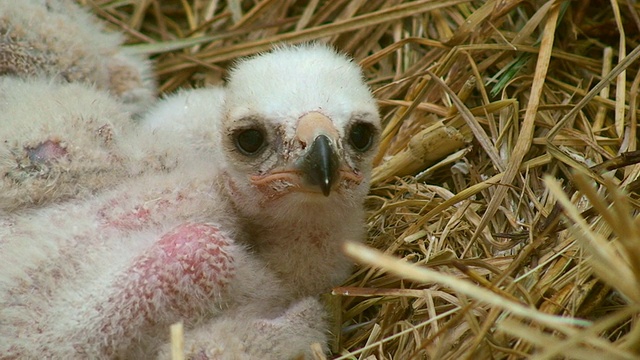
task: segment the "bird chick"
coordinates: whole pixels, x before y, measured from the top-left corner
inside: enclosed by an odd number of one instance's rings
[[[123,148],[122,139],[124,133],[130,133],[135,125],[126,111],[121,110],[121,104],[105,93],[81,84],[71,83],[63,84],[41,79],[22,79],[11,77],[0,77],[0,102],[2,109],[0,113],[0,205],[0,211],[10,211],[29,206],[36,206],[75,196],[91,194],[97,190],[111,185],[130,173],[125,167],[129,152]]]
[[[205,359],[292,359],[303,353],[309,356],[309,344],[325,341],[321,333],[325,326],[326,316],[314,297],[345,280],[351,270],[351,264],[341,251],[345,240],[358,241],[364,238],[364,197],[368,191],[373,157],[379,140],[380,122],[376,105],[358,67],[345,57],[322,45],[282,46],[267,54],[240,61],[231,72],[226,90],[224,115],[220,128],[222,155],[219,178],[240,230],[235,240],[249,246],[257,257],[276,275],[293,301],[285,313],[274,319],[244,316],[241,312],[222,317],[187,332],[184,339],[187,356]]]
[[[166,355],[168,325],[181,320],[187,329],[185,340],[187,356],[209,359],[286,359],[309,353],[312,342],[325,342],[325,315],[315,297],[344,280],[352,267],[340,249],[345,240],[361,240],[364,235],[363,199],[368,190],[372,158],[378,141],[380,124],[375,102],[363,81],[360,69],[345,57],[320,44],[281,48],[240,62],[231,73],[226,90],[214,89],[185,92],[167,99],[139,125],[142,130],[125,139],[179,154],[177,165],[128,178],[90,198],[54,203],[44,207],[0,215],[0,354],[6,358],[137,358]],[[59,153],[48,144],[39,153]]]
[[[123,40],[121,34],[104,32],[97,19],[71,0],[21,0],[21,1],[0,1],[0,75],[11,75],[21,77],[29,77],[36,76],[54,78],[60,81],[86,83],[107,91],[121,100],[133,114],[140,114],[150,105],[154,97],[155,87],[148,62],[141,58],[124,52],[120,46]]]
[[[23,79],[11,77],[0,77],[0,103],[3,109],[0,115],[0,173],[0,212],[43,205],[72,198],[89,196],[103,189],[110,188],[127,179],[151,172],[172,170],[184,159],[206,156],[216,153],[210,123],[210,114],[221,114],[224,89],[216,88],[179,93],[168,98],[151,111],[139,124],[132,120],[128,112],[122,109],[122,104],[107,93],[81,83],[63,83],[37,78]],[[196,111],[188,111],[194,102],[199,104]],[[208,158],[213,163],[219,162],[214,158]],[[168,123],[161,126],[162,119]]]
[[[225,158],[221,174],[227,192],[247,234],[247,240],[296,293],[301,295],[318,294],[343,281],[352,268],[340,249],[344,241],[364,239],[364,198],[368,191],[373,156],[377,148],[380,129],[380,122],[376,104],[363,78],[360,68],[345,57],[320,44],[277,48],[267,55],[254,57],[240,62],[231,72],[227,85],[226,111],[222,126],[222,145]]]

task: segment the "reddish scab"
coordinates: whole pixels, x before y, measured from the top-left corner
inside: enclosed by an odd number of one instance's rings
[[[98,211],[98,215],[105,223],[109,227],[121,230],[141,230],[148,224],[151,218],[151,211],[143,206],[137,206],[132,209],[121,209],[117,206],[119,205],[117,201],[110,201],[107,205]]]
[[[103,224],[109,228],[120,230],[141,230],[152,225],[156,225],[160,223],[166,214],[166,211],[177,205],[184,197],[179,193],[175,202],[168,199],[159,199],[152,201],[141,201],[140,204],[132,205],[123,199],[113,199],[109,201],[102,207],[98,210],[97,214]]]

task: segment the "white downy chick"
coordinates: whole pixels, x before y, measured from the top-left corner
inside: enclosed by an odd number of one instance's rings
[[[211,114],[222,114],[224,89],[218,88],[185,92],[170,97],[147,115],[148,120],[139,125],[131,119],[129,113],[122,109],[122,104],[107,93],[80,83],[64,83],[36,78],[23,79],[11,77],[0,77],[0,105],[3,110],[0,114],[0,154],[0,212],[13,211],[21,208],[39,206],[72,198],[90,196],[103,189],[111,188],[129,178],[156,171],[169,171],[175,168],[182,159],[197,156],[214,156],[216,141],[211,130]],[[196,111],[186,111],[193,102],[201,104]],[[158,123],[161,119],[172,120],[172,124],[162,127]],[[209,158],[212,163],[219,163],[219,159]]]
[[[380,130],[380,122],[377,107],[359,67],[344,56],[319,44],[277,48],[267,55],[254,57],[240,62],[230,75],[227,88],[226,115],[223,122],[222,141],[225,157],[222,176],[228,193],[248,235],[247,240],[293,291],[302,295],[316,295],[343,281],[351,270],[350,263],[340,249],[346,240],[356,241],[364,238],[364,198],[368,191],[372,160],[377,147]]]
[[[358,241],[364,238],[364,198],[369,189],[372,160],[379,140],[380,122],[377,107],[358,67],[345,57],[320,44],[278,48],[269,53],[239,62],[230,75],[225,100],[225,115],[222,122],[221,143],[224,148],[220,177],[241,231],[235,239],[248,245],[269,269],[274,272],[294,301],[284,314],[272,319],[245,316],[241,311],[225,315],[186,333],[185,348],[188,357],[204,359],[292,359],[303,353],[309,357],[309,345],[315,342],[323,343],[326,315],[314,297],[345,280],[351,269],[351,264],[341,251],[345,240]],[[165,348],[161,357],[168,358],[169,350]]]
[[[43,79],[22,79],[11,77],[0,77],[0,140],[0,213],[30,206],[36,206],[77,196],[93,194],[97,190],[110,186],[131,173],[126,167],[129,150],[123,149],[122,140],[123,134],[132,132],[135,125],[127,112],[121,109],[122,105],[106,93],[78,83],[61,84]]]
[[[89,200],[78,199],[0,216],[0,353],[7,358],[53,357],[58,358],[136,358],[152,356],[167,339],[168,326],[177,320],[186,323],[186,355],[212,359],[289,358],[308,352],[311,342],[324,342],[324,312],[313,297],[344,280],[350,270],[350,263],[340,252],[344,240],[360,240],[364,235],[363,204],[380,127],[376,106],[357,66],[344,57],[320,45],[281,48],[241,62],[232,73],[224,96],[218,89],[186,92],[166,100],[160,107],[164,120],[154,111],[140,127],[153,129],[130,138],[182,155],[174,168],[140,174]],[[213,141],[200,133],[209,129]],[[172,148],[182,140],[182,147]]]
[[[83,9],[72,0],[21,0],[21,1],[0,1],[0,75],[11,75],[21,77],[45,77],[68,82],[83,82],[109,92],[121,100],[133,114],[141,114],[154,100],[155,87],[149,63],[142,58],[125,52],[120,46],[123,41],[121,34],[105,32],[96,17]]]

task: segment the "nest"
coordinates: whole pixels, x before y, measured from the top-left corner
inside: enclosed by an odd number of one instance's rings
[[[349,244],[346,249],[360,265],[352,277],[330,296],[336,319],[332,340],[335,359],[517,359],[521,358],[632,359],[640,357],[640,221],[637,217],[640,167],[637,132],[640,42],[640,5],[633,0],[556,2],[505,0],[472,1],[454,0],[407,1],[393,0],[171,0],[78,0],[129,38],[128,51],[150,55],[155,63],[160,92],[220,83],[235,58],[268,50],[274,42],[326,42],[353,56],[362,66],[381,108],[384,130],[367,204],[369,233],[366,245]]]

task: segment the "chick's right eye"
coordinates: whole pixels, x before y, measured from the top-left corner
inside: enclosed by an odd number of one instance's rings
[[[246,155],[255,155],[259,153],[263,148],[266,143],[265,135],[263,131],[259,129],[251,128],[238,130],[234,135],[234,139],[237,149],[241,152]]]

